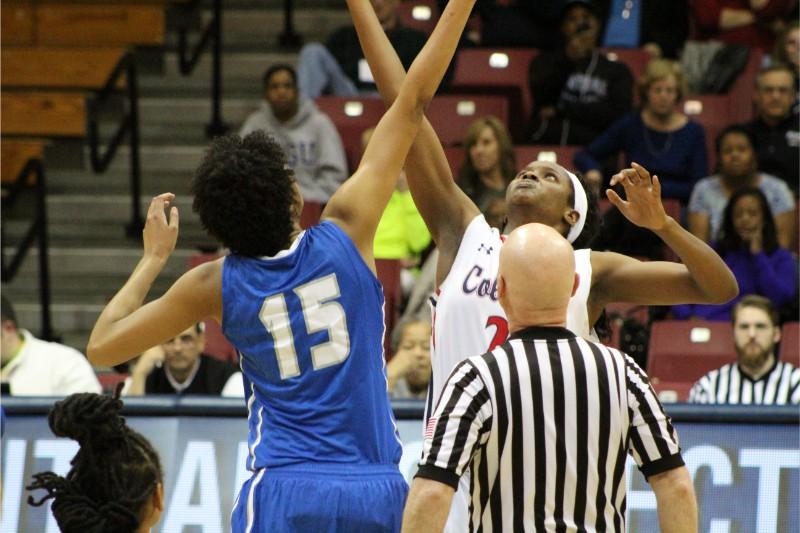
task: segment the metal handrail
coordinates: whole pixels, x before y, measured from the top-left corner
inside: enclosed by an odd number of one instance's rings
[[[130,221],[126,228],[126,233],[132,237],[140,236],[143,225],[140,202],[141,184],[137,69],[133,55],[129,50],[118,62],[104,86],[89,103],[88,124],[88,136],[91,165],[94,172],[101,173],[107,169],[116,154],[118,148],[127,134],[130,148],[130,184],[131,212]],[[119,93],[119,83],[123,75],[125,79],[126,107],[117,129],[108,142],[104,151],[102,150],[99,129],[100,111],[112,97]]]
[[[200,37],[193,49],[189,50],[188,38],[189,26],[187,21],[191,17],[184,17],[178,29],[178,45],[179,65],[181,74],[185,76],[190,75],[194,70],[202,54],[211,42],[212,67],[211,92],[211,102],[212,106],[211,121],[207,124],[205,132],[208,137],[224,134],[228,129],[222,118],[221,110],[222,88],[222,60],[221,56],[222,44],[222,4],[221,0],[213,0],[213,15],[207,26],[203,29]],[[188,4],[180,6],[181,9],[191,12],[201,9],[201,0],[194,0]]]
[[[13,280],[34,241],[38,242],[40,311],[41,315],[41,338],[48,340],[56,340],[52,326],[50,307],[51,303],[49,264],[49,253],[47,233],[47,227],[46,188],[44,166],[40,158],[36,157],[28,160],[9,189],[7,194],[2,200],[2,212],[6,213],[13,207],[31,175],[35,175],[36,207],[34,220],[16,250],[9,264],[6,259],[5,248],[0,249],[0,276],[3,282],[9,282]],[[0,227],[0,239],[5,243],[4,229],[7,225],[3,223]]]

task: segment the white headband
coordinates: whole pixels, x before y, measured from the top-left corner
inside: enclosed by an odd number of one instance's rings
[[[586,193],[577,176],[571,172],[565,169],[572,183],[574,195],[574,204],[573,208],[578,212],[579,218],[577,222],[571,226],[566,239],[572,244],[576,240],[583,230],[587,214],[588,206],[588,201]]]

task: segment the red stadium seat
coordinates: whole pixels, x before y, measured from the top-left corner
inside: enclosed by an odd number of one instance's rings
[[[398,15],[402,26],[418,30],[430,35],[432,32],[440,15],[439,8],[436,0],[410,0],[412,1],[401,2],[398,7]]]
[[[323,96],[315,100],[316,106],[332,120],[342,140],[351,170],[356,168],[362,151],[362,135],[364,131],[375,126],[385,111],[385,107],[382,100],[376,97],[353,97]]]
[[[439,138],[444,146],[448,146],[462,144],[468,127],[474,120],[489,115],[494,116],[504,123],[508,123],[508,100],[501,96],[453,95],[435,97],[426,111],[427,116],[436,131]]]
[[[694,320],[688,321],[667,320],[652,323],[648,354],[648,373],[653,383],[670,382],[693,383],[708,372],[736,360],[731,323],[725,322],[714,322]]]
[[[97,374],[98,381],[100,382],[103,393],[109,393],[113,392],[118,384],[125,381],[128,377],[130,375],[126,373],[110,372],[101,372]]]
[[[651,56],[646,52],[640,49],[616,48],[605,48],[601,50],[609,60],[621,62],[627,66],[631,73],[635,82],[639,79],[644,72]]]
[[[396,325],[399,318],[399,311],[402,298],[402,293],[400,281],[401,266],[400,261],[392,259],[376,259],[376,274],[383,288],[385,299],[384,313],[385,317],[385,325],[384,348],[387,359],[390,357],[392,331]]]
[[[237,356],[235,348],[225,339],[220,326],[215,320],[211,319],[204,320],[205,328],[205,346],[204,353],[232,363],[237,363]],[[212,253],[207,254],[197,254],[189,257],[187,261],[189,270],[203,263],[214,260],[220,257],[220,254]]]
[[[752,119],[754,115],[754,110],[752,98],[756,77],[763,64],[763,53],[760,49],[751,48],[748,60],[744,70],[737,78],[728,92],[731,102],[729,122],[734,123],[746,122]]]
[[[303,208],[300,217],[300,225],[304,230],[319,223],[323,205],[315,202],[304,202]]]
[[[788,322],[783,325],[781,339],[779,355],[780,360],[786,362],[790,363],[796,367],[800,367],[800,322]]]
[[[444,149],[453,177],[457,182],[460,169],[464,161],[466,155],[464,147],[458,146],[446,146]]]
[[[519,170],[532,161],[541,160],[552,161],[570,170],[574,169],[573,161],[574,155],[582,148],[579,146],[541,145],[514,146],[517,163]]]
[[[686,402],[694,382],[668,382],[663,381],[652,385],[662,403],[667,403]]]
[[[499,94],[509,98],[509,128],[514,138],[519,140],[532,111],[532,103],[529,88],[528,71],[531,60],[539,53],[537,49],[466,49],[459,52],[451,88],[453,91],[486,94]]]
[[[732,100],[728,95],[696,95],[685,99],[683,103],[684,113],[691,119],[701,124],[704,127],[710,174],[716,169],[716,159],[715,140],[720,131],[735,121],[731,119]]]

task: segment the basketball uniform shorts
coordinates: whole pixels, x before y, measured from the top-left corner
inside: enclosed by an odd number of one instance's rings
[[[231,520],[233,533],[298,533],[302,532],[321,533],[387,533],[400,531],[403,510],[408,492],[407,484],[395,465],[349,465],[316,463],[260,469],[243,484],[233,510]]]

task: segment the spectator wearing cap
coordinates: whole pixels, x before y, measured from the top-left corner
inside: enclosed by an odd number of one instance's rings
[[[601,26],[593,3],[586,0],[568,0],[563,6],[560,28],[564,43],[560,49],[540,54],[531,62],[529,70],[529,83],[535,107],[530,121],[528,140],[538,144],[580,145],[590,143],[611,124],[630,109],[632,100],[633,79],[629,70],[624,64],[608,60],[598,48]]]

